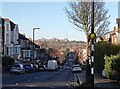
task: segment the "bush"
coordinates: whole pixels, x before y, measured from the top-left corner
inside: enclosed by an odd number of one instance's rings
[[[109,57],[110,56],[105,56],[105,68],[107,77],[114,80],[120,81],[120,54],[116,55],[112,55]]]
[[[117,55],[115,54],[119,53],[120,49],[120,46],[118,45],[111,44],[103,41],[102,42],[96,43],[95,46],[95,52],[94,53],[95,57],[95,61],[94,65],[95,67],[95,71],[100,74],[101,74],[103,69],[104,69],[105,61],[104,59],[105,55],[108,56],[113,55]]]
[[[6,56],[4,57],[2,57],[2,67],[7,67],[8,65],[12,65],[15,61],[13,58]]]

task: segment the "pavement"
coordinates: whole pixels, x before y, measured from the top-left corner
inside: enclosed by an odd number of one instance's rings
[[[95,76],[94,79],[94,83],[96,88],[98,88],[103,89],[101,88],[108,89],[120,89],[120,85],[117,84],[116,81],[111,80],[103,77],[97,76]]]
[[[119,85],[114,81],[103,77],[95,76],[94,77],[94,89],[120,89],[120,85]],[[77,89],[85,89],[83,88],[89,89],[93,89],[93,87],[89,87],[92,85],[88,84],[83,84],[83,87],[82,85],[78,87],[74,88]]]
[[[94,89],[116,89],[120,89],[120,85],[117,84],[116,81],[111,80],[101,76],[95,75],[94,77]],[[84,88],[89,89],[93,89],[93,88],[90,88],[90,84],[85,84],[85,72],[81,73],[83,74],[80,74],[81,81],[83,84],[76,87],[75,89],[80,89]],[[83,76],[84,76],[84,77],[83,78]]]

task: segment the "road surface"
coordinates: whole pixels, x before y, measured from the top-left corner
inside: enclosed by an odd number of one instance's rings
[[[57,71],[44,71],[33,73],[26,74],[22,75],[18,75],[8,74],[2,76],[2,89],[72,89],[71,85],[71,81],[72,73],[70,69],[68,69],[62,68],[64,69],[60,69]]]

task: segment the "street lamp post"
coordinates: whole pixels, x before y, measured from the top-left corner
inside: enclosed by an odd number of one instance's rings
[[[41,29],[39,28],[33,28],[33,63],[34,61],[34,56],[35,46],[34,45],[35,33],[35,31],[34,33],[35,29]]]

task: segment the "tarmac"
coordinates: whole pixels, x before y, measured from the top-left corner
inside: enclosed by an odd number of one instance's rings
[[[89,87],[90,84],[84,87],[81,87],[81,86],[75,87],[75,89],[120,89],[120,84],[117,84],[116,81],[111,80],[104,77],[98,76],[96,75],[94,76],[94,87]],[[85,72],[82,73],[80,74],[80,77],[83,82],[85,80]],[[10,75],[8,73],[4,73],[2,76]],[[84,77],[83,76],[84,76]],[[82,77],[82,78],[81,77]],[[82,79],[83,78],[83,79]]]

